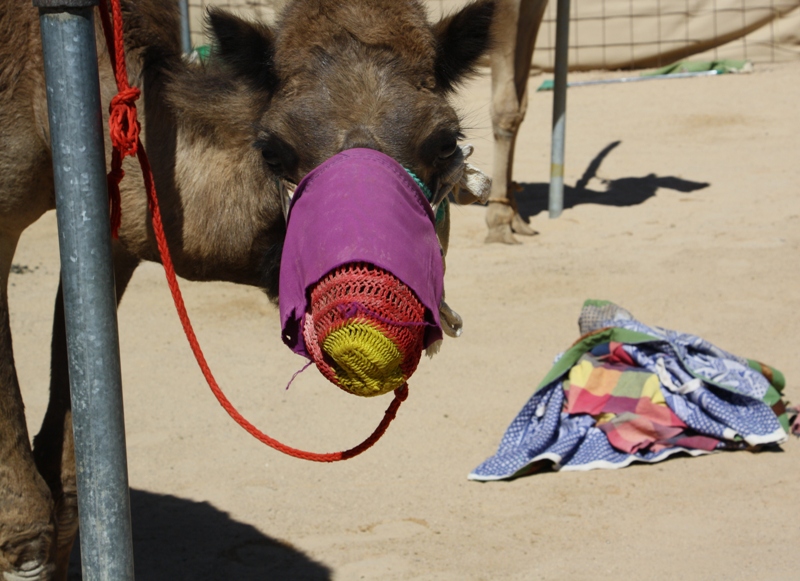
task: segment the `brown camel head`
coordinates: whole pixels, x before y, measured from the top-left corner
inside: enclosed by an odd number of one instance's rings
[[[413,171],[431,187],[453,161],[457,140],[462,136],[458,116],[448,101],[456,85],[469,74],[490,43],[489,28],[495,8],[494,0],[480,0],[434,25],[429,24],[422,3],[416,0],[298,0],[288,6],[274,29],[246,22],[219,10],[210,11],[209,20],[216,42],[216,55],[228,70],[263,95],[264,110],[256,126],[254,145],[261,151],[267,170],[295,184],[315,166],[344,149],[362,147],[379,150]]]
[[[296,0],[288,5],[274,27],[241,19],[214,8],[209,13],[208,22],[214,45],[210,61],[201,66],[186,64],[178,57],[160,58],[167,41],[156,39],[160,17],[143,17],[142,5],[163,12],[163,2],[141,0],[130,14],[129,41],[144,48],[145,71],[154,62],[152,77],[166,79],[163,95],[178,132],[174,175],[178,194],[165,212],[165,225],[174,242],[174,260],[181,276],[199,280],[220,279],[260,286],[277,300],[280,255],[285,230],[279,178],[296,185],[308,172],[344,149],[366,147],[381,151],[415,173],[436,193],[441,180],[464,162],[456,143],[461,136],[459,117],[449,102],[455,88],[472,72],[478,58],[490,47],[490,25],[496,10],[496,0],[478,0],[436,24],[429,23],[420,0]],[[167,142],[159,132],[171,124],[154,118],[148,129],[148,149]],[[155,159],[169,160],[168,155],[156,155]],[[164,176],[171,171],[165,160]],[[446,249],[446,234],[439,233]]]

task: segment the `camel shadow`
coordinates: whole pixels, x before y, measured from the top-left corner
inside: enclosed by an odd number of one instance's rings
[[[621,207],[637,205],[654,196],[660,187],[684,193],[689,193],[708,187],[710,183],[690,181],[671,176],[661,177],[651,174],[641,177],[631,177],[612,180],[601,180],[606,191],[588,189],[587,186],[592,179],[597,177],[597,172],[603,161],[621,142],[615,141],[606,146],[592,161],[574,187],[565,184],[563,209],[572,208],[581,204],[597,204]],[[520,216],[527,222],[530,218],[548,210],[549,183],[520,183],[521,190],[515,194]]]
[[[295,581],[329,581],[332,576],[330,569],[287,544],[265,535],[252,526],[232,519],[229,515],[206,502],[197,502],[168,495],[162,495],[140,490],[131,490],[131,499],[135,577],[146,581],[215,581],[233,579],[240,581],[288,580]],[[71,558],[68,581],[82,580],[81,572],[79,542],[75,543]]]

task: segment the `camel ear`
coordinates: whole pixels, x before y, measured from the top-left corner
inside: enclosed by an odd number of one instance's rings
[[[478,59],[492,47],[491,25],[497,9],[496,0],[479,0],[468,5],[461,10],[443,19],[433,26],[433,32],[436,39],[437,50],[436,61],[436,75],[437,87],[448,92],[474,72]]]
[[[256,88],[272,92],[279,83],[274,68],[274,36],[272,30],[266,25],[244,20],[217,8],[209,8],[207,18],[207,23],[212,33],[214,40],[213,55],[220,59],[238,76],[242,77]]]

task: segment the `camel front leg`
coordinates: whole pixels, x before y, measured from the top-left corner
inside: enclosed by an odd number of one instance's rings
[[[76,478],[66,337],[62,284],[59,284],[55,307],[51,352],[51,372],[50,395],[48,406],[41,429],[35,438],[33,455],[38,469],[50,490],[53,497],[56,532],[55,581],[66,581],[70,555],[78,529],[77,483]],[[118,305],[139,261],[124,251],[116,241],[113,246],[116,295]]]
[[[52,503],[50,491],[35,466],[24,414],[24,408],[14,362],[9,317],[7,287],[12,258],[17,244],[18,235],[0,232],[0,577],[5,581],[45,581],[51,578],[55,548],[55,528],[52,516]]]
[[[519,243],[511,232],[526,235],[537,234],[519,215],[513,191],[515,187],[512,178],[514,152],[518,130],[525,116],[528,101],[527,88],[533,51],[539,27],[547,4],[547,0],[503,0],[495,26],[495,36],[498,42],[491,54],[492,88],[492,103],[491,107],[494,139],[493,182],[486,220],[489,231],[485,242]]]

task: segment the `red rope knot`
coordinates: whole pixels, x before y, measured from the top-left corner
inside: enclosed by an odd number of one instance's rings
[[[111,234],[116,240],[121,223],[121,205],[119,184],[124,176],[122,168],[122,159],[126,156],[136,156],[139,141],[140,125],[137,120],[136,101],[141,94],[138,88],[129,86],[119,90],[118,94],[113,97],[110,104],[109,132],[113,147],[111,170],[108,175],[108,189],[110,202]]]
[[[140,97],[140,90],[135,86],[122,89],[112,99],[110,105],[109,132],[114,148],[120,151],[122,157],[135,155],[137,151],[137,145],[139,137],[140,127],[138,122],[135,101]]]

